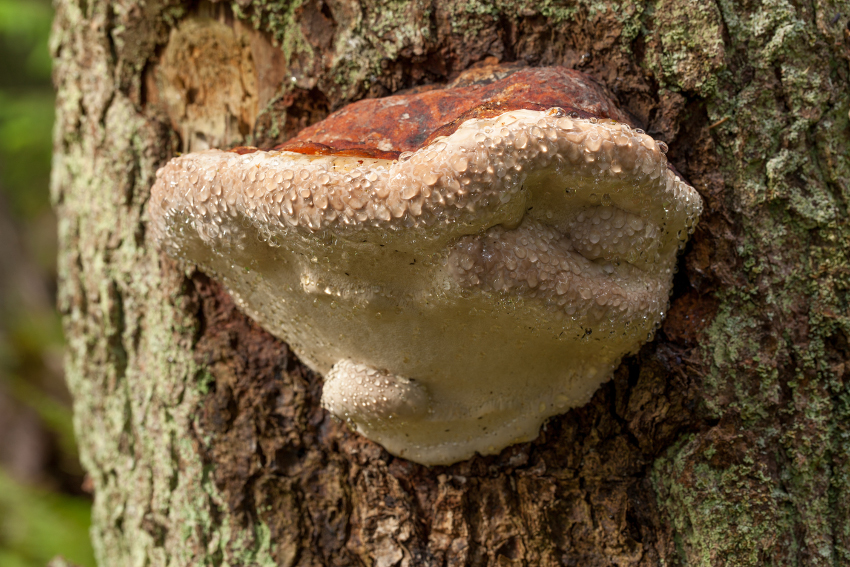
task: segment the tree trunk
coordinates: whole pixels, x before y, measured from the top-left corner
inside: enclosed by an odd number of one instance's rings
[[[93,538],[100,565],[473,566],[850,565],[850,123],[850,4],[845,0],[704,1],[676,0],[527,1],[237,0],[227,4],[168,0],[58,0],[53,42],[58,97],[53,192],[60,225],[60,300],[68,343],[67,370],[82,458],[95,490]],[[537,440],[446,467],[424,467],[396,457],[337,423],[319,406],[321,378],[302,367],[288,349],[239,312],[219,283],[162,255],[146,238],[145,207],[156,169],[177,152],[242,144],[272,146],[349,102],[429,83],[442,83],[487,57],[539,66],[565,65],[593,75],[654,137],[670,144],[669,159],[702,194],[707,209],[680,263],[669,313],[656,338],[622,365],[587,405],[547,421]]]

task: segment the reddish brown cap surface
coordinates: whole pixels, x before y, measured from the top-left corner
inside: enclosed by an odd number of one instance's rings
[[[343,108],[322,121],[301,131],[297,136],[274,149],[321,155],[335,154],[342,150],[348,155],[393,159],[399,152],[414,151],[434,138],[451,134],[464,121],[474,118],[489,118],[515,109],[543,110],[558,106],[581,117],[607,118],[630,124],[629,116],[619,109],[604,88],[587,75],[564,67],[522,68],[501,79],[488,80],[499,76],[498,71],[482,72],[479,68],[471,81],[458,80],[453,83],[466,85],[358,101]]]

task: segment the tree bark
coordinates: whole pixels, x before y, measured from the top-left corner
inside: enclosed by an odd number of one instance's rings
[[[60,225],[60,302],[68,344],[67,369],[81,454],[95,491],[92,535],[100,565],[473,566],[850,565],[850,122],[850,3],[844,0],[633,1],[309,0],[216,3],[167,0],[58,0],[52,44],[58,93],[53,192]],[[397,458],[333,420],[320,407],[321,378],[305,369],[285,346],[240,313],[221,284],[160,254],[146,239],[145,206],[156,169],[177,152],[242,144],[272,146],[351,101],[444,81],[488,57],[538,66],[565,65],[593,75],[655,137],[670,144],[669,159],[702,194],[707,209],[681,261],[668,316],[654,340],[626,361],[587,405],[547,421],[537,440],[446,467],[425,467]]]

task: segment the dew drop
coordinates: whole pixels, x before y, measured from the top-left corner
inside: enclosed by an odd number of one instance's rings
[[[525,149],[527,146],[529,140],[527,134],[522,130],[517,136],[514,145],[518,149]]]
[[[466,172],[468,168],[468,159],[464,156],[456,156],[452,161],[452,166],[457,172],[462,173]]]

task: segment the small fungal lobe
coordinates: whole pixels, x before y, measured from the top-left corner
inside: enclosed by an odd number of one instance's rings
[[[600,87],[584,75],[564,68],[524,69],[498,80],[352,104],[275,150],[208,150],[175,158],[158,171],[149,206],[153,240],[171,256],[194,263],[225,284],[244,311],[291,346],[305,364],[325,376],[322,406],[394,454],[427,465],[447,464],[535,438],[544,419],[588,402],[599,385],[609,379],[622,357],[649,340],[665,314],[677,254],[692,232],[703,207],[698,193],[667,165],[667,146],[631,126]],[[389,117],[418,108],[429,117],[414,130],[383,128]],[[364,147],[363,139],[384,140],[384,146]],[[433,102],[455,100],[454,111]]]

